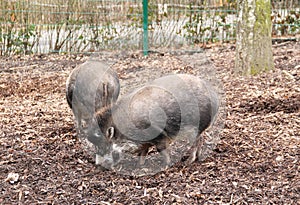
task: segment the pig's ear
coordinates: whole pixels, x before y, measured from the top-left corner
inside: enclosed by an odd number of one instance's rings
[[[114,127],[109,127],[106,132],[106,137],[109,141],[110,140],[114,137]]]

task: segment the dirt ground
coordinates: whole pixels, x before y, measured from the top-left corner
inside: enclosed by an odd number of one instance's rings
[[[81,141],[77,139],[72,114],[65,100],[65,81],[72,69],[90,57],[83,55],[45,55],[1,57],[0,64],[0,204],[300,204],[300,69],[300,43],[281,43],[273,46],[275,69],[257,76],[241,77],[233,75],[235,47],[231,45],[214,46],[205,51],[210,60],[208,64],[216,69],[216,75],[221,81],[225,92],[226,116],[219,143],[210,156],[204,162],[196,162],[186,167],[182,161],[168,169],[151,176],[138,177],[123,175],[110,171],[103,171],[94,164],[95,160],[89,151],[83,148]],[[151,69],[151,63],[157,66],[163,65],[168,68],[167,72],[198,74],[197,71],[174,60],[172,56],[160,53],[150,53],[149,57],[142,57],[139,53],[123,59],[117,70],[121,80],[121,86],[125,89],[129,89],[131,83],[137,82],[138,77],[142,82],[145,76],[137,76],[138,71],[149,70],[148,74],[157,72]]]

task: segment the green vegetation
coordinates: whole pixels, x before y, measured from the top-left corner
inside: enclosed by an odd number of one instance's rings
[[[274,37],[275,35],[282,36],[287,36],[291,35],[298,34],[300,33],[300,10],[297,11],[293,10],[289,10],[287,14],[284,16],[278,12],[274,11],[272,14],[272,21],[273,25],[272,34]]]
[[[121,47],[126,48],[136,46],[141,46],[142,28],[143,19],[142,16],[142,1],[128,0],[119,1],[115,0],[39,0],[32,1],[26,0],[2,0],[0,3],[0,55],[27,54],[39,52],[91,52],[103,49],[116,49]],[[148,9],[149,33],[150,47],[157,41],[159,46],[168,46],[176,35],[185,41],[195,44],[220,41],[225,42],[235,40],[236,36],[236,24],[235,20],[237,0],[227,0],[224,4],[217,7],[213,7],[204,1],[174,0],[166,0],[163,5],[158,1],[149,1],[149,5]],[[300,15],[299,10],[288,10],[288,14],[283,15],[279,12],[274,11],[272,16],[273,28],[273,35],[282,35],[286,36],[300,34]],[[277,1],[273,0],[273,5],[281,5],[282,1]],[[135,45],[131,45],[134,41]]]

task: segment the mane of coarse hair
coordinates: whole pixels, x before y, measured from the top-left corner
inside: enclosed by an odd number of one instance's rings
[[[99,109],[96,113],[96,119],[98,123],[99,124],[103,122],[106,122],[108,119],[112,114],[112,108],[114,105],[115,104],[110,104],[108,105],[103,107]]]

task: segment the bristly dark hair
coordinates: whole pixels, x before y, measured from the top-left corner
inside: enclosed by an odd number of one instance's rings
[[[112,104],[110,104],[106,106],[99,109],[96,113],[96,118],[98,125],[100,125],[104,123],[105,122],[107,122],[108,118],[111,117],[112,113],[112,108],[114,105]]]

